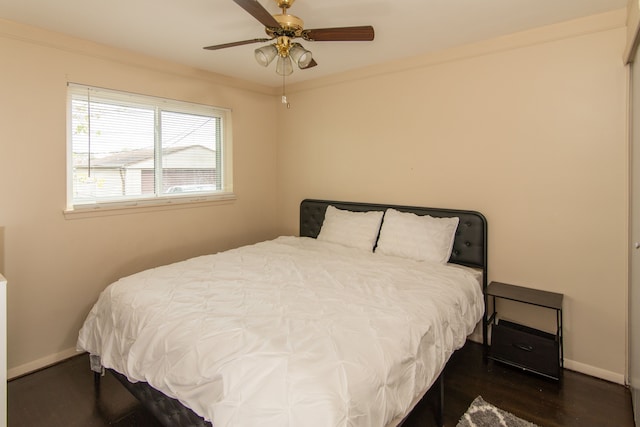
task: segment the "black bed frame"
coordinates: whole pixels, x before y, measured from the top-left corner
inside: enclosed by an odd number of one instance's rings
[[[327,207],[331,205],[339,209],[361,212],[366,211],[383,211],[390,207],[399,211],[436,217],[458,217],[460,221],[456,233],[450,262],[483,270],[483,290],[486,308],[487,302],[486,288],[487,284],[487,221],[481,213],[474,211],[366,203],[305,199],[300,203],[300,236],[316,238],[320,231]],[[144,382],[130,383],[124,375],[110,369],[106,369],[112,374],[166,427],[211,427],[212,425],[176,400],[165,395]],[[432,388],[437,388],[438,401],[435,417],[438,425],[443,425],[444,383],[441,372]],[[487,320],[483,318],[483,341],[486,347],[487,337]],[[95,372],[96,395],[99,399],[100,374]]]

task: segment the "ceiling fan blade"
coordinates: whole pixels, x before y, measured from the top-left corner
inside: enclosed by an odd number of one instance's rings
[[[314,67],[318,65],[316,61],[314,60],[316,59],[312,59],[311,62],[305,67],[301,69],[305,70],[303,69],[308,69]]]
[[[266,27],[272,27],[279,28],[281,24],[256,0],[232,0],[250,14],[261,23]]]
[[[273,39],[267,38],[257,38],[248,40],[233,42],[209,46],[202,48],[208,50],[217,50],[232,47],[249,44],[261,42],[267,42]]]
[[[356,26],[354,27],[345,27],[327,28],[303,30],[302,36],[305,40],[312,41],[372,41],[374,38],[374,30],[372,26]]]

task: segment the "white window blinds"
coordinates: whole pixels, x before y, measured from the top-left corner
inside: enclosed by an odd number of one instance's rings
[[[85,205],[152,200],[166,200],[171,198],[210,195],[230,192],[230,162],[225,161],[231,146],[224,128],[229,120],[230,111],[224,109],[80,85],[70,84],[69,89],[69,202],[71,208]]]

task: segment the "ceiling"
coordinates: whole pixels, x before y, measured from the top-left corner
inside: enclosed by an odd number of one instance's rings
[[[303,19],[305,28],[317,28],[370,25],[375,28],[375,40],[370,42],[308,42],[298,39],[312,53],[319,66],[305,70],[296,69],[286,81],[294,83],[401,58],[414,56],[484,39],[626,7],[627,0],[297,0],[288,12]],[[214,51],[202,50],[204,46],[265,37],[264,26],[231,0],[0,0],[0,17],[109,45],[270,86],[282,85],[282,77],[275,74],[275,62],[265,69],[255,62],[253,50],[267,43],[252,44]],[[272,14],[280,13],[273,0],[257,0]]]

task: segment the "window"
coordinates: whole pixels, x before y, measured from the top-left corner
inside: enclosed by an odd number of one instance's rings
[[[230,111],[220,108],[73,84],[69,84],[68,169],[68,210],[86,207],[111,207],[197,201],[231,197],[230,122]]]

